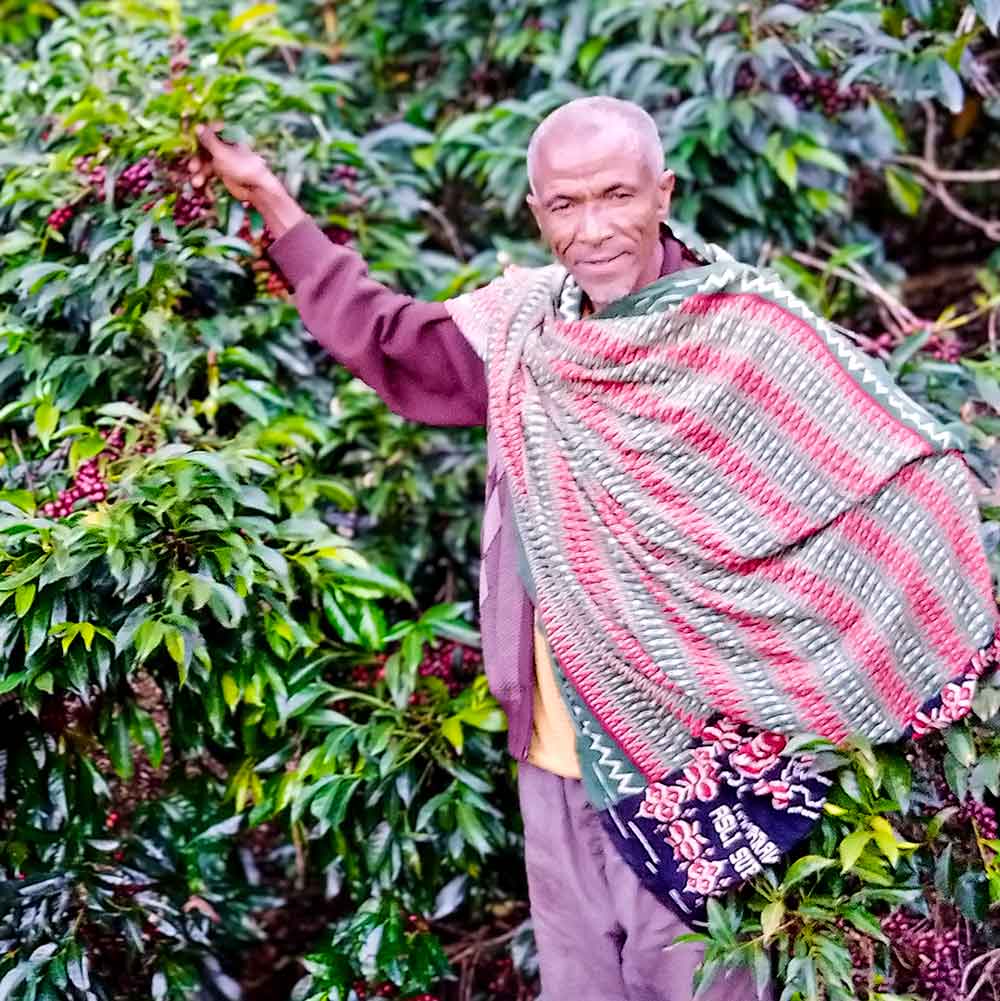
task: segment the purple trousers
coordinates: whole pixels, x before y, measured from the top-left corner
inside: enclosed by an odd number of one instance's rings
[[[671,944],[675,937],[691,931],[678,917],[644,888],[608,837],[597,814],[585,797],[581,781],[562,778],[523,761],[519,765],[519,795],[525,832],[525,853],[530,902],[538,953],[544,1001],[692,1001],[692,976],[704,949],[699,943]],[[757,996],[751,971],[742,968],[726,976],[720,973],[698,1001],[753,1001]]]

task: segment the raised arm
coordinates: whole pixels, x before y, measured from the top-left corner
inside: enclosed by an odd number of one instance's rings
[[[282,186],[261,157],[244,146],[226,144],[207,129],[199,130],[199,139],[211,158],[210,166],[236,198],[251,202],[261,213],[275,240],[268,252],[292,288],[304,325],[335,359],[372,388],[393,411],[408,419],[438,426],[481,425],[486,423],[487,390],[483,363],[441,304],[423,302],[393,291],[369,277],[366,264],[358,254],[329,240]],[[204,181],[204,169],[196,178]]]

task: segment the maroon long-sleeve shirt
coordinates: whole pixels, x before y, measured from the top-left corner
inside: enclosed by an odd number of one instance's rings
[[[426,303],[393,291],[369,277],[365,262],[358,254],[329,240],[311,219],[304,219],[272,244],[268,253],[294,291],[294,300],[307,329],[339,363],[372,388],[394,412],[410,420],[437,426],[486,426],[488,393],[484,365],[441,303]],[[487,430],[487,479],[482,530],[479,608],[484,664],[491,690],[509,716],[508,749],[520,761],[526,757],[531,739],[534,683],[534,606],[518,571],[519,553],[510,492],[495,440]],[[662,233],[664,257],[661,275],[700,263],[664,226]]]

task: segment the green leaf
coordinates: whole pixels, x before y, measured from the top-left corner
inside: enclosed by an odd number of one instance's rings
[[[227,27],[230,32],[238,32],[255,21],[270,17],[277,12],[278,6],[274,3],[257,3],[231,19]]]
[[[507,717],[499,707],[487,705],[463,710],[458,714],[460,719],[465,724],[489,732],[504,732],[507,728]]]
[[[789,867],[781,884],[780,888],[783,893],[804,879],[835,865],[834,860],[814,855],[808,855],[798,859]]]
[[[23,569],[15,573],[0,578],[0,592],[13,591],[20,587],[24,584],[37,578],[41,573],[43,568],[49,559],[49,555],[43,555]]]
[[[955,882],[955,874],[952,859],[952,843],[948,842],[935,861],[934,884],[936,890],[945,900],[949,900],[953,897]]]
[[[944,733],[945,741],[950,752],[959,763],[966,768],[970,766],[976,761],[977,755],[974,739],[968,728],[963,724],[950,726]]]
[[[49,448],[49,441],[59,422],[60,412],[58,408],[48,400],[38,405],[35,410],[34,418],[36,431],[44,448]]]
[[[131,753],[129,727],[124,713],[119,711],[113,719],[111,723],[107,750],[113,766],[121,779],[128,781],[133,773],[133,763]]]
[[[462,754],[464,740],[461,721],[457,716],[451,716],[442,721],[440,729],[442,734],[455,749],[457,753]]]
[[[868,830],[857,830],[843,839],[839,846],[839,855],[841,862],[842,872],[846,872],[852,868],[860,857],[862,852],[874,835]]]
[[[792,153],[801,160],[805,160],[832,171],[846,175],[850,174],[850,168],[846,161],[838,154],[828,149],[803,140],[798,140],[791,147]]]
[[[780,926],[785,916],[785,902],[780,898],[772,901],[764,908],[761,914],[761,925],[764,946],[768,945]]]
[[[921,207],[924,191],[911,172],[902,168],[889,166],[885,168],[885,179],[890,196],[895,205],[906,215],[913,217],[917,215]]]
[[[33,582],[19,587],[15,593],[15,611],[18,618],[22,618],[26,614],[33,604],[36,592],[36,586]]]
[[[231,712],[234,710],[240,701],[241,691],[239,686],[231,674],[225,672],[221,679],[221,687],[224,701]]]
[[[0,257],[9,256],[19,253],[37,244],[37,237],[28,230],[20,229],[9,232],[0,238]]]
[[[987,876],[984,872],[976,870],[963,873],[959,878],[956,884],[954,894],[954,900],[960,911],[970,920],[981,923],[985,921],[989,908],[989,889]]]
[[[895,834],[890,825],[883,817],[873,817],[870,822],[876,844],[889,860],[894,867],[899,860],[899,848]]]

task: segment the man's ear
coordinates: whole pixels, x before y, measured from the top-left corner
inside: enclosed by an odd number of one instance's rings
[[[540,232],[542,232],[542,225],[540,216],[541,210],[541,205],[534,193],[529,192],[526,199],[527,204],[538,226]]]
[[[658,184],[658,193],[659,211],[660,219],[665,221],[669,215],[669,211],[676,178],[672,170],[665,170],[661,175]]]

